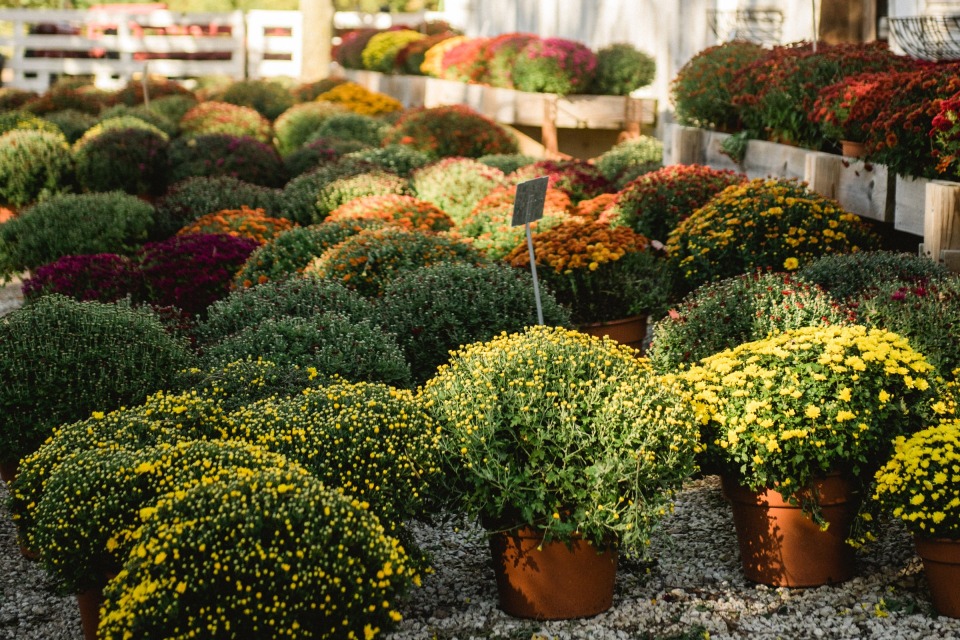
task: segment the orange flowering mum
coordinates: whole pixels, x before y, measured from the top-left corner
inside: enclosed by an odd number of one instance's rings
[[[551,268],[554,272],[568,274],[577,269],[597,270],[600,265],[621,260],[627,253],[640,252],[647,248],[648,240],[628,227],[612,227],[603,223],[575,218],[532,236],[537,265]],[[526,267],[529,263],[528,247],[524,244],[517,247],[506,256],[505,260],[514,267]]]
[[[488,195],[479,201],[458,230],[468,237],[474,238],[474,245],[486,252],[489,258],[499,259],[524,241],[525,231],[523,226],[511,227],[517,185],[497,187]],[[571,202],[569,196],[558,189],[548,187],[544,207],[544,217],[530,226],[533,231],[543,231],[570,218]]]
[[[610,223],[613,219],[617,217],[618,211],[616,205],[618,194],[614,193],[605,193],[590,199],[582,201],[575,206],[572,214],[576,217],[599,222]]]
[[[220,233],[234,236],[251,238],[262,244],[284,231],[293,228],[294,223],[288,219],[270,217],[265,215],[265,210],[261,208],[251,209],[244,205],[238,210],[223,210],[202,216],[179,231],[177,235],[198,234],[209,234]]]
[[[451,217],[433,204],[407,195],[388,194],[365,196],[342,204],[328,216],[326,220],[371,219],[382,220],[405,229],[436,232],[449,231],[455,226]]]

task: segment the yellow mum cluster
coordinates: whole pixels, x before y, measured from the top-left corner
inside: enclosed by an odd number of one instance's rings
[[[904,521],[907,527],[918,536],[960,539],[960,436],[960,420],[954,419],[918,432],[909,437],[901,436],[897,438],[893,457],[877,472],[874,498],[885,511]]]
[[[315,100],[340,104],[351,111],[363,115],[376,116],[401,111],[403,107],[401,103],[389,96],[377,92],[373,92],[358,84],[351,82],[345,82],[318,96]]]

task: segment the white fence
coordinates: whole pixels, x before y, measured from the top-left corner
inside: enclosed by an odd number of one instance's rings
[[[207,75],[225,75],[236,79],[284,76],[299,78],[303,67],[303,40],[312,36],[299,11],[256,11],[224,13],[181,13],[152,9],[146,5],[139,10],[107,11],[0,9],[0,51],[6,56],[3,85],[43,92],[59,76],[92,75],[98,87],[111,88],[123,85],[135,75],[146,72],[175,79],[194,78]],[[388,28],[395,24],[415,25],[426,20],[448,20],[460,27],[465,21],[464,15],[435,12],[421,12],[404,14],[337,12],[334,17],[334,28],[341,30],[363,27]]]

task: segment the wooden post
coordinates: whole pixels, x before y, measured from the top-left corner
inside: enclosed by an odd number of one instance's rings
[[[804,179],[808,184],[810,189],[826,197],[834,199],[838,198],[842,164],[842,158],[834,154],[811,152],[805,156],[805,172]]]
[[[300,78],[301,82],[312,82],[327,77],[330,71],[333,28],[334,9],[332,0],[300,0],[299,4],[302,17],[302,62]]]
[[[558,111],[558,96],[553,94],[543,94],[543,119],[541,127],[541,142],[550,158],[554,158],[558,156],[559,152],[557,127],[556,123]]]
[[[682,126],[678,126],[674,128],[672,141],[673,153],[672,164],[702,164],[704,156],[704,135],[702,130],[698,128]]]
[[[618,137],[618,142],[637,138],[642,135],[642,105],[640,100],[628,96],[625,97],[624,120],[623,127]]]
[[[934,180],[927,184],[925,194],[924,223],[924,252],[936,261],[942,261],[942,252],[952,252],[960,249],[960,183]],[[951,264],[956,265],[955,260],[950,260]]]

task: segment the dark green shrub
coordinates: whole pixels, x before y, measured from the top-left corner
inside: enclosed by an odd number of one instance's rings
[[[234,276],[259,244],[253,239],[222,234],[189,234],[175,236],[163,241],[146,244],[140,252],[139,258],[146,288],[146,301],[157,306],[173,306],[191,315],[202,316],[209,305],[228,294]]]
[[[252,108],[265,118],[272,121],[277,118],[294,104],[294,97],[280,82],[264,79],[237,80],[229,86],[220,98],[224,102],[239,106]]]
[[[109,108],[103,111],[99,116],[99,121],[122,116],[131,116],[142,120],[156,127],[172,138],[179,134],[178,120],[172,120],[167,116],[152,108],[142,105],[131,107],[121,104]]]
[[[412,109],[404,113],[385,137],[384,144],[406,144],[439,158],[457,156],[476,158],[492,154],[513,154],[519,151],[517,140],[498,124],[462,104],[424,109]]]
[[[298,276],[313,260],[321,255],[329,248],[343,241],[348,237],[366,229],[382,228],[386,223],[379,220],[352,220],[327,220],[320,224],[294,228],[282,233],[266,244],[255,250],[236,277],[234,286],[247,288],[259,284]]]
[[[4,462],[15,461],[36,450],[56,426],[89,417],[93,411],[107,411],[118,407],[142,402],[149,393],[164,388],[177,370],[192,364],[191,356],[185,344],[170,336],[155,315],[123,305],[81,302],[60,295],[49,295],[5,316],[0,321],[0,369],[4,383],[0,389],[0,456]]]
[[[373,149],[370,145],[354,140],[335,138],[319,138],[305,144],[285,157],[284,164],[289,176],[293,179],[320,167],[330,164],[353,152]]]
[[[272,139],[272,130],[271,123],[254,109],[218,101],[209,101],[199,103],[184,114],[179,123],[184,137],[218,134],[239,137],[243,136],[252,138],[264,143],[270,143]]]
[[[75,155],[77,181],[83,190],[95,192],[122,191],[136,195],[158,196],[166,191],[168,171],[168,143],[167,139],[150,130],[138,129],[111,129],[94,138],[81,147]]]
[[[627,96],[634,90],[647,86],[653,82],[656,72],[656,62],[652,56],[637,49],[629,43],[615,43],[597,50],[597,64],[591,93],[606,95]]]
[[[229,176],[247,182],[268,187],[280,187],[286,183],[286,175],[282,159],[272,146],[250,137],[236,137],[225,134],[211,134],[177,138],[170,146],[169,153],[171,170],[169,180],[175,182],[196,176]]]
[[[378,117],[349,112],[331,115],[322,121],[314,130],[307,140],[309,142],[319,138],[336,138],[354,140],[373,147],[380,147],[391,126]]]
[[[281,366],[261,358],[251,357],[229,363],[221,367],[200,369],[196,367],[180,371],[176,379],[172,384],[174,389],[182,389],[187,394],[215,404],[225,412],[235,411],[242,407],[263,399],[299,395],[307,388],[323,386],[326,382],[305,368],[294,365]]]
[[[950,276],[950,271],[943,265],[934,261],[928,257],[910,253],[900,253],[889,251],[862,251],[854,253],[846,253],[822,256],[797,270],[797,277],[803,281],[818,285],[824,289],[836,300],[846,302],[883,284],[894,282],[900,285],[921,285],[932,280],[941,280]]]
[[[83,301],[113,302],[124,299],[128,296],[137,299],[142,298],[143,280],[138,265],[127,257],[109,253],[64,256],[53,262],[36,268],[28,279],[23,280],[22,290],[25,300],[30,301],[44,295],[59,294]]]
[[[489,166],[500,170],[505,174],[509,174],[522,167],[535,163],[537,159],[533,157],[517,153],[511,154],[491,154],[482,156],[476,159],[480,162]]]
[[[9,275],[37,267],[68,255],[107,253],[130,255],[146,242],[154,226],[154,206],[134,196],[119,192],[100,193],[56,195],[25,210],[17,217],[0,226],[0,274]]]
[[[276,142],[276,146],[281,155],[286,156],[303,146],[325,120],[334,115],[345,113],[345,108],[340,105],[328,102],[304,102],[290,107],[277,117],[274,123],[274,131]]]
[[[71,145],[81,138],[86,131],[96,124],[97,120],[96,116],[72,109],[47,113],[44,118],[58,127]]]
[[[169,140],[169,136],[157,127],[142,119],[129,115],[122,115],[101,120],[96,124],[85,132],[73,147],[75,153],[81,149],[92,140],[101,135],[109,131],[116,130],[137,129],[149,131],[166,140]]]
[[[432,156],[404,145],[391,144],[381,148],[372,148],[348,153],[348,157],[367,162],[404,178],[409,178],[414,171],[428,164],[433,161]]]
[[[256,325],[247,327],[206,348],[203,356],[208,367],[223,366],[236,360],[261,357],[280,366],[295,365],[316,370],[318,376],[328,379],[338,377],[351,381],[381,382],[397,386],[404,386],[410,383],[410,370],[393,336],[383,331],[371,321],[359,321],[334,313],[326,313],[308,318],[288,316],[266,319]]]
[[[63,134],[33,129],[15,129],[0,135],[0,202],[19,208],[37,201],[47,199],[55,194],[68,190],[73,180],[73,160]]]
[[[437,367],[448,360],[450,351],[467,344],[489,340],[503,331],[512,333],[538,323],[531,274],[500,263],[481,265],[458,263],[440,263],[402,274],[386,285],[376,307],[381,324],[388,331],[395,334],[410,366],[415,383],[422,383],[435,374]],[[549,291],[541,290],[541,298],[545,324],[559,326],[571,326],[569,312],[558,304]]]
[[[465,262],[477,265],[488,261],[483,254],[463,239],[446,234],[406,230],[392,225],[381,229],[365,231],[349,237],[339,244],[329,249],[306,268],[305,273],[339,280],[351,288],[368,297],[379,297],[387,283],[405,272],[442,262]]]
[[[297,278],[287,280],[273,281],[247,288],[235,290],[224,298],[213,303],[208,309],[206,318],[196,327],[196,335],[201,343],[215,343],[248,327],[255,326],[264,320],[291,317],[309,318],[328,312],[334,312],[350,320],[359,321],[373,317],[373,306],[369,301],[339,282],[321,278]]]
[[[207,214],[228,209],[238,209],[244,206],[255,209],[262,208],[268,216],[282,217],[281,193],[279,190],[250,183],[231,176],[202,176],[185,179],[172,185],[164,196],[157,203],[157,213],[161,236],[169,236],[188,224]]]
[[[659,169],[663,163],[663,144],[656,138],[649,136],[640,136],[639,138],[629,139],[619,143],[596,158],[595,163],[596,167],[607,180],[615,184],[618,189],[622,189],[633,179],[640,175]]]
[[[160,114],[172,122],[176,124],[179,132],[179,123],[185,114],[197,104],[197,100],[193,95],[183,94],[175,94],[160,97],[156,99],[151,99],[148,107],[149,111]]]
[[[365,196],[397,194],[404,195],[409,192],[409,184],[407,180],[395,174],[378,169],[375,170],[339,178],[321,187],[317,195],[315,214],[311,222],[315,223],[321,222],[333,211],[344,204]]]
[[[819,287],[801,282],[789,274],[772,272],[756,272],[704,285],[692,292],[673,310],[654,325],[652,344],[646,355],[656,370],[662,374],[672,373],[689,367],[703,358],[746,343],[765,338],[771,333],[809,326],[821,326],[853,322],[854,316],[850,309],[840,305]]]
[[[318,219],[317,204],[318,195],[326,186],[340,178],[348,177],[373,170],[374,166],[362,161],[351,159],[345,159],[338,162],[324,165],[291,180],[284,186],[282,195],[283,207],[283,216],[301,225],[309,225]]]

